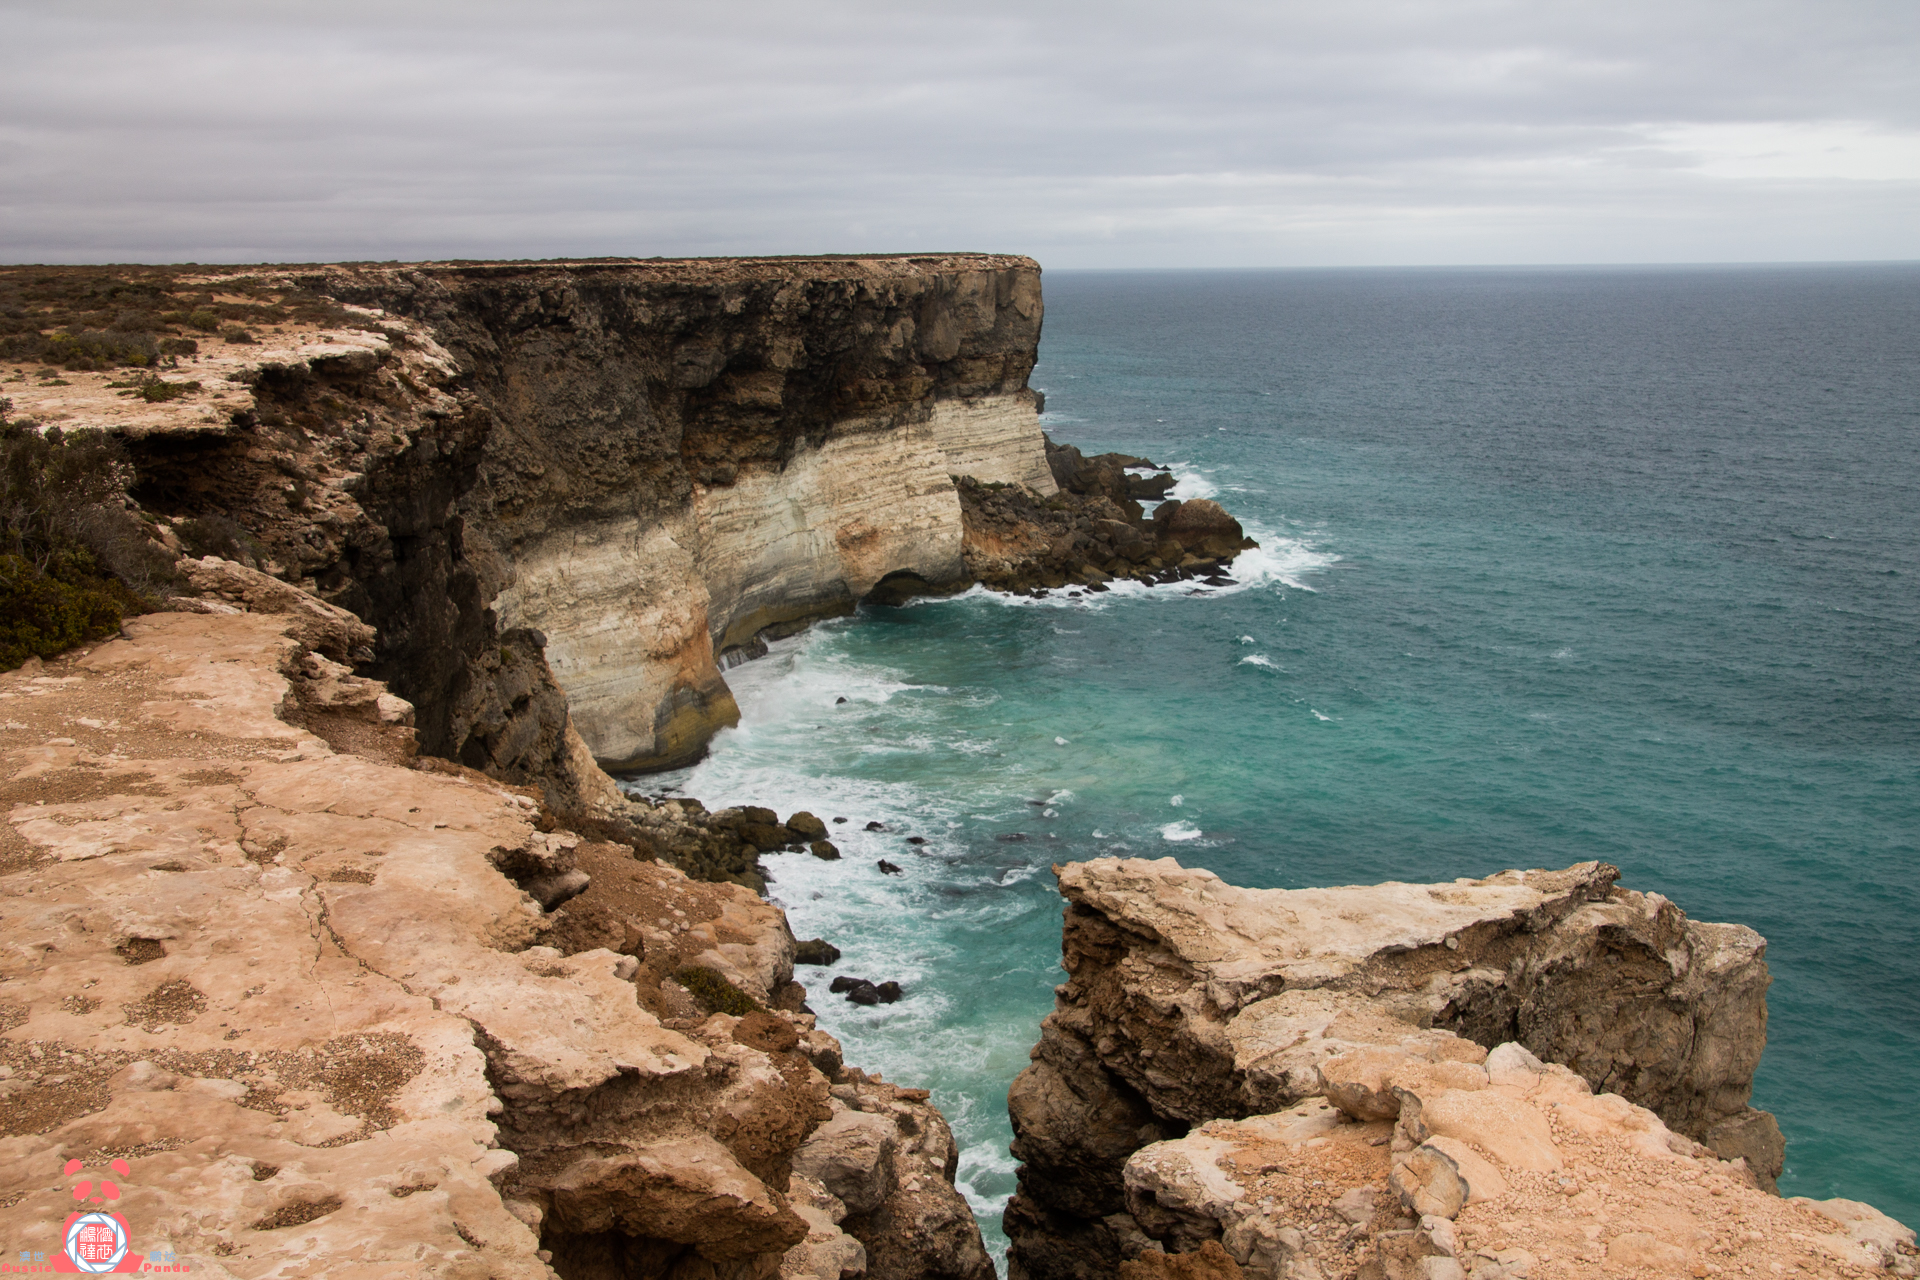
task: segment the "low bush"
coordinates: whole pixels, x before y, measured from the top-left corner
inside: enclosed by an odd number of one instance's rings
[[[741,1018],[763,1007],[750,996],[729,981],[716,970],[705,966],[687,966],[676,971],[672,977],[688,990],[708,1013],[724,1013]]]
[[[141,399],[148,403],[161,403],[181,398],[201,389],[201,385],[198,381],[176,382],[168,382],[156,377],[143,383],[137,393]]]
[[[74,645],[114,633],[125,615],[144,611],[176,577],[172,556],[151,537],[145,525],[125,508],[125,492],[135,473],[120,443],[98,431],[40,431],[30,423],[8,421],[11,403],[0,399],[0,669],[11,669],[32,656],[50,656]]]
[[[252,334],[246,329],[239,325],[230,325],[221,329],[220,334],[224,341],[231,344],[250,344],[254,342]]]
[[[123,605],[104,581],[81,586],[65,582],[37,569],[28,559],[12,554],[0,554],[0,670],[13,670],[31,657],[49,657],[89,640],[102,638],[116,632],[122,623]]]

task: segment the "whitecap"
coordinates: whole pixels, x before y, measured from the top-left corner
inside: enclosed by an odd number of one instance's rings
[[[1170,499],[1184,501],[1214,497],[1219,491],[1217,486],[1200,471],[1185,463],[1175,463],[1169,468],[1176,477],[1176,483],[1166,496]]]
[[[1059,746],[1069,745],[1069,740],[1063,737],[1056,736],[1054,740],[1055,744]]]
[[[1050,805],[1065,803],[1074,799],[1076,795],[1071,789],[1056,789],[1048,798],[1046,802]]]
[[[1252,644],[1256,642],[1253,636],[1248,635],[1244,635],[1238,639],[1240,644],[1247,645]]]
[[[1240,665],[1251,665],[1273,669],[1280,669],[1266,655],[1255,654],[1244,657],[1240,660]]]
[[[1170,842],[1184,842],[1199,839],[1202,834],[1201,829],[1187,822],[1176,821],[1163,825],[1160,829],[1161,837]]]
[[[1176,794],[1170,797],[1169,802],[1173,806],[1178,807],[1184,805],[1184,796],[1181,794]]]
[[[1334,718],[1324,714],[1310,707],[1309,709],[1312,715],[1318,720],[1322,722],[1331,722]]]

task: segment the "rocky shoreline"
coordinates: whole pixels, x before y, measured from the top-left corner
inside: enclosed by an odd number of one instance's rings
[[[988,254],[917,257],[269,268],[4,270],[12,434],[105,427],[126,473],[98,509],[126,536],[99,556],[149,567],[164,607],[0,677],[0,927],[0,1235],[52,1256],[75,1206],[112,1214],[208,1275],[986,1279],[993,1269],[955,1176],[953,1135],[924,1092],[868,1076],[816,1024],[794,966],[836,961],[831,940],[797,941],[765,892],[762,852],[839,853],[820,816],[626,796],[606,772],[688,762],[735,713],[723,671],[816,619],[966,588],[1098,594],[1116,583],[1227,585],[1246,534],[1215,502],[1167,500],[1173,477],[1142,457],[1084,455],[1041,434],[1031,371],[1042,318],[1037,264]],[[1476,1277],[1912,1269],[1912,1234],[1864,1206],[1777,1201],[1780,1132],[1747,1102],[1766,1027],[1764,942],[1740,926],[1701,924],[1595,864],[1440,885],[1255,893],[1171,864],[1103,861],[1061,867],[1068,980],[1010,1097],[1022,1188],[1006,1212],[1014,1276]],[[898,998],[898,984],[836,973],[827,991],[865,1004]]]

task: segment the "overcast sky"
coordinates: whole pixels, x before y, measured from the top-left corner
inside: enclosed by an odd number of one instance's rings
[[[916,3],[911,0],[458,3],[0,0],[0,259],[11,261],[215,261],[783,253],[973,249],[1030,253],[1051,267],[1920,259],[1920,0],[1390,0]]]

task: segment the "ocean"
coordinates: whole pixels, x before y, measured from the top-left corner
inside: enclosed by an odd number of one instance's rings
[[[1782,1194],[1858,1198],[1920,1226],[1920,852],[1920,265],[1757,267],[1048,273],[1042,360],[1031,381],[1047,395],[1046,430],[1089,453],[1120,449],[1174,467],[1181,497],[1214,496],[1263,544],[1238,563],[1238,586],[1194,594],[1191,584],[1035,602],[979,592],[825,623],[728,674],[744,716],[693,769],[633,780],[634,789],[848,818],[832,832],[846,857],[770,856],[771,888],[800,937],[825,936],[846,953],[834,972],[904,983],[901,1003],[864,1010],[825,993],[826,970],[801,970],[823,1025],[845,1043],[849,1061],[933,1091],[963,1147],[959,1178],[998,1254],[1000,1209],[1015,1185],[1004,1099],[1062,977],[1052,863],[1101,855],[1173,856],[1242,885],[1274,887],[1438,880],[1602,858],[1700,919],[1746,923],[1769,938],[1771,1024],[1753,1101],[1776,1113],[1789,1141]]]

